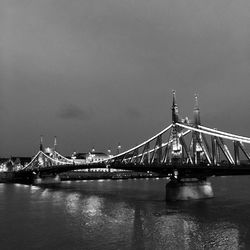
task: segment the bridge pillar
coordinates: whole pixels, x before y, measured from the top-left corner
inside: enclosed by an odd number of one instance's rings
[[[213,190],[210,182],[206,181],[207,180],[187,179],[183,179],[181,180],[173,178],[166,185],[166,199],[167,201],[188,200],[195,200],[200,199],[213,198],[214,196]]]
[[[60,176],[58,175],[54,176],[50,176],[42,177],[42,178],[39,176],[38,176],[35,178],[33,184],[34,182],[34,185],[52,184],[56,184],[61,182]]]

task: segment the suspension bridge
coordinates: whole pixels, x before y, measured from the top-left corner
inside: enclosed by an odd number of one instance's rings
[[[40,150],[32,159],[30,163],[20,170],[18,174],[26,178],[31,179],[48,174],[57,174],[63,172],[79,169],[100,168],[107,168],[146,172],[150,171],[158,173],[164,176],[169,176],[171,180],[167,185],[166,190],[167,195],[170,199],[205,198],[213,196],[212,188],[209,182],[206,181],[208,177],[215,176],[242,175],[250,175],[250,155],[245,145],[250,144],[250,138],[244,136],[238,135],[201,125],[200,113],[197,94],[195,97],[195,102],[192,120],[180,118],[177,104],[175,91],[173,91],[172,116],[171,124],[155,135],[140,144],[107,159],[92,163],[85,164],[79,163],[65,157],[56,151],[56,140],[54,151],[49,155],[44,152],[42,142],[40,144]]]

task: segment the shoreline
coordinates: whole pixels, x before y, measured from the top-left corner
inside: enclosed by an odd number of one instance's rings
[[[67,181],[88,180],[109,179],[113,180],[120,179],[146,178],[156,178],[167,177],[155,173],[135,172],[123,172],[125,171],[117,172],[103,172],[99,171],[99,172],[95,171],[91,172],[79,171],[71,171],[73,172],[68,172],[60,173],[59,176],[62,182],[63,181]],[[18,183],[23,182],[18,178],[16,177],[15,172],[1,172],[0,175],[0,183]]]

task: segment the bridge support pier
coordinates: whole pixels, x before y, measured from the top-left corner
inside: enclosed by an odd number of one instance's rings
[[[56,184],[61,182],[61,180],[59,176],[60,175],[55,175],[57,176],[47,176],[42,178],[38,176],[38,177],[34,179],[34,184],[36,185],[51,184]]]
[[[202,199],[213,198],[214,196],[213,190],[211,184],[211,183],[205,180],[189,179],[184,179],[180,180],[172,178],[171,181],[166,184],[166,199],[167,201],[188,200],[193,200]]]

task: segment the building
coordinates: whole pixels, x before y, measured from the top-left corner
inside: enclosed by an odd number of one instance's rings
[[[101,152],[95,152],[93,149],[91,152],[85,153],[78,153],[74,152],[72,155],[71,159],[73,159],[75,164],[88,164],[99,163],[106,160],[110,158],[112,156]],[[91,168],[88,170],[93,171],[108,171],[108,169],[104,168]]]
[[[31,159],[30,157],[11,157],[9,158],[0,158],[0,172],[10,172],[17,171],[21,169],[32,160]]]

